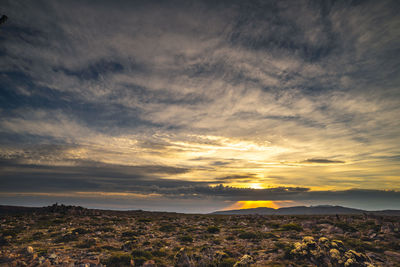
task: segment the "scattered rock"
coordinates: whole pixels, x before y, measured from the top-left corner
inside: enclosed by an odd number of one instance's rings
[[[251,265],[254,261],[252,257],[249,255],[247,254],[243,256],[242,257],[239,261],[234,264],[234,267],[246,267]]]
[[[34,252],[33,248],[30,246],[29,245],[26,249],[26,253],[30,255],[32,255]]]
[[[313,263],[318,266],[324,266],[328,265],[338,266],[336,265],[349,267],[354,266],[369,266],[371,263],[371,259],[367,255],[357,252],[353,250],[346,250],[345,246],[341,240],[334,240],[330,242],[326,237],[319,238],[318,243],[314,241],[313,237],[305,236],[301,243],[297,242],[293,244],[294,248],[290,251],[290,255],[296,259],[300,259],[307,260]]]
[[[181,248],[177,253],[174,258],[175,260],[175,266],[180,267],[190,267],[194,266],[191,262],[188,256],[185,248]]]
[[[153,260],[149,260],[145,262],[142,266],[143,267],[156,267],[155,261]]]
[[[385,251],[384,254],[390,257],[398,258],[400,261],[400,252],[389,251]]]

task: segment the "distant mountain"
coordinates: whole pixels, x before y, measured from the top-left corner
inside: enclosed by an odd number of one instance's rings
[[[368,214],[383,215],[400,216],[400,210],[392,210],[370,211],[365,211],[365,210],[349,208],[340,206],[321,205],[319,206],[300,206],[288,207],[276,209],[264,207],[247,209],[230,210],[220,211],[213,212],[212,214],[227,215],[266,215],[336,215],[334,214],[343,215],[353,215]]]
[[[217,211],[210,214],[225,215],[337,215],[357,215],[368,214],[392,216],[400,216],[400,210],[365,211],[365,210],[349,208],[340,206],[321,205],[319,206],[299,206],[282,208],[276,209],[264,207],[249,209],[228,210],[222,211]],[[76,215],[93,215],[106,214],[110,215],[131,214],[143,213],[151,215],[159,214],[176,214],[173,212],[162,212],[160,211],[156,212],[152,211],[132,210],[120,211],[122,210],[109,210],[89,209],[78,206],[62,205],[57,204],[45,207],[32,207],[14,206],[0,205],[0,216],[5,215],[19,214],[40,213],[44,214],[53,213]]]

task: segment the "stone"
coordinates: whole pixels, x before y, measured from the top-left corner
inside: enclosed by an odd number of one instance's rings
[[[340,252],[336,249],[332,249],[328,252],[330,253],[330,257],[335,260],[338,261],[340,258]]]
[[[145,262],[142,266],[143,267],[156,267],[155,261],[153,260],[149,260]]]
[[[243,256],[242,257],[239,261],[234,264],[234,267],[246,267],[250,266],[250,264],[254,262],[253,258],[249,255],[247,254]]]
[[[400,252],[389,251],[385,251],[384,253],[386,256],[398,258],[400,261]]]
[[[191,262],[186,252],[186,250],[185,248],[181,248],[177,253],[174,258],[175,260],[175,266],[180,267],[194,267],[194,266]]]
[[[33,248],[30,246],[29,245],[26,249],[26,253],[30,255],[32,255],[34,252]]]

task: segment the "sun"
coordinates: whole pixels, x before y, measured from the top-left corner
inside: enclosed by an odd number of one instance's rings
[[[280,207],[278,203],[280,202],[278,201],[238,201],[233,204],[225,208],[224,210],[239,209],[246,209],[257,208],[261,207],[272,208],[276,209]]]
[[[250,188],[255,189],[264,189],[263,185],[260,183],[251,183],[249,186]]]

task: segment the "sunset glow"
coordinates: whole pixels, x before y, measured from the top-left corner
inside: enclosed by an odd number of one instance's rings
[[[0,204],[39,205],[62,201],[96,207],[115,207],[190,212],[210,212],[228,207],[241,208],[328,203],[368,209],[400,209],[400,97],[399,10],[397,1],[172,1],[15,1],[2,2],[1,9],[9,18],[0,25]]]
[[[294,203],[291,201],[239,201],[230,206],[225,208],[224,210],[241,209],[247,209],[264,207],[277,209],[284,206],[287,206]]]

